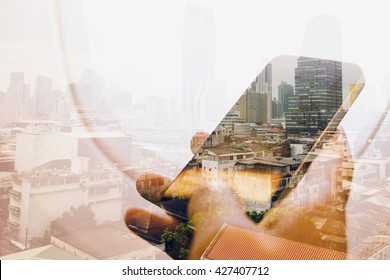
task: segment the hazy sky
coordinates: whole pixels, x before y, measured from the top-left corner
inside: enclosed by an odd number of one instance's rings
[[[4,90],[8,82],[10,71],[25,71],[27,83],[31,83],[35,74],[42,74],[53,78],[56,86],[65,80],[76,80],[85,68],[93,68],[111,84],[132,92],[135,98],[149,95],[180,98],[182,61],[182,47],[186,1],[178,0],[154,1],[129,1],[73,0],[61,1],[39,0],[33,1],[14,0],[0,2],[0,90]],[[387,17],[385,10],[378,4],[371,8],[375,15],[368,20],[366,2],[359,1],[326,1],[313,3],[309,1],[268,1],[266,5],[254,0],[232,1],[218,1],[191,1],[191,3],[203,5],[214,11],[216,30],[216,79],[227,82],[226,108],[230,107],[268,61],[283,54],[300,55],[304,38],[306,21],[318,15],[329,14],[340,19],[342,60],[355,63],[362,67],[368,81],[378,90],[381,86],[384,75],[389,74],[386,53],[390,49],[388,29],[384,21]],[[291,79],[282,74],[283,79],[292,83]],[[277,82],[276,74],[273,81]]]

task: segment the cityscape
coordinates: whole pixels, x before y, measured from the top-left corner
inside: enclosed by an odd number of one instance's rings
[[[3,257],[17,258],[18,254],[54,252],[61,258],[92,259],[139,258],[159,259],[167,256],[159,249],[164,249],[173,258],[186,258],[187,254],[175,255],[172,250],[173,246],[150,234],[151,229],[140,218],[136,227],[127,224],[134,234],[123,224],[123,217],[129,207],[146,204],[141,196],[179,217],[183,224],[188,224],[187,204],[179,201],[190,199],[197,186],[218,182],[228,185],[240,199],[243,212],[256,223],[267,224],[270,212],[288,209],[306,222],[307,231],[291,235],[280,233],[273,235],[261,230],[261,239],[278,238],[287,242],[291,240],[331,251],[345,254],[345,258],[378,259],[389,259],[388,225],[389,173],[390,160],[386,145],[389,132],[382,128],[376,136],[377,140],[373,148],[358,156],[352,156],[348,148],[348,140],[338,125],[364,88],[362,76],[348,87],[349,94],[343,97],[343,73],[352,67],[336,61],[304,57],[296,57],[296,65],[292,68],[295,84],[279,81],[276,98],[272,93],[272,76],[279,70],[271,61],[249,86],[212,133],[197,133],[193,138],[194,156],[172,184],[172,180],[182,167],[158,156],[165,142],[178,141],[186,133],[174,119],[176,112],[169,111],[166,100],[149,98],[144,104],[133,105],[130,93],[108,90],[104,86],[104,80],[91,70],[87,70],[80,81],[69,84],[68,95],[74,95],[75,104],[60,91],[52,88],[50,78],[41,76],[36,77],[32,96],[22,73],[11,73],[8,90],[1,93],[1,215],[1,235],[0,250]],[[201,258],[210,259],[234,257],[217,251],[218,242],[209,246]],[[113,240],[105,250],[88,250],[100,238]],[[225,224],[220,237],[228,238],[241,230]],[[145,148],[141,133],[148,133],[149,149]],[[172,177],[164,179],[153,175],[156,170]],[[138,235],[148,240],[141,244]],[[383,118],[383,128],[387,128],[387,121]],[[129,245],[121,249],[121,241]],[[258,232],[247,230],[250,235]]]
[[[335,16],[321,15],[306,21],[300,57],[283,55],[270,60],[260,59],[261,68],[241,92],[235,92],[236,101],[229,104],[229,83],[217,69],[216,53],[218,27],[212,9],[189,3],[185,5],[183,31],[181,77],[174,77],[182,83],[178,94],[162,92],[143,94],[142,85],[129,90],[111,86],[109,77],[87,67],[75,78],[77,71],[72,69],[66,85],[55,87],[57,76],[37,74],[31,82],[32,71],[9,67],[17,70],[1,74],[6,84],[0,91],[0,259],[199,259],[203,260],[252,259],[390,259],[390,151],[387,144],[390,138],[389,105],[376,99],[359,66],[341,61],[340,22]],[[142,67],[161,69],[151,58],[152,65],[142,61]],[[153,77],[147,83],[160,84],[165,76]],[[129,81],[132,73],[117,71]],[[75,59],[70,51],[63,57]],[[355,109],[358,102],[367,103]],[[382,104],[386,110],[376,110]],[[390,91],[389,82],[384,91]]]

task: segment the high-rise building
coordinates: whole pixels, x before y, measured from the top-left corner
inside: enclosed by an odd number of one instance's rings
[[[267,122],[267,94],[263,93],[255,92],[248,88],[245,93],[241,96],[239,101],[240,107],[240,118],[244,120],[249,123],[258,123],[262,124]]]
[[[336,17],[328,15],[320,15],[306,21],[305,33],[301,50],[301,54],[305,56],[316,57],[324,57],[336,59],[341,59],[341,35],[340,20]]]
[[[204,80],[201,84],[199,89],[195,97],[194,104],[195,108],[194,117],[197,122],[211,122],[218,123],[222,119],[224,114],[226,114],[225,107],[225,101],[223,97],[226,95],[226,86],[224,82],[220,81]]]
[[[21,109],[22,104],[23,106],[22,101],[26,95],[29,95],[29,87],[24,82],[24,74],[20,72],[15,72],[10,74],[10,81],[8,89],[8,93],[9,95],[7,99],[8,99],[8,105]]]
[[[34,92],[36,104],[36,116],[49,116],[53,110],[56,102],[57,96],[54,95],[52,91],[52,81],[50,78],[40,75],[38,75],[35,80],[35,92]]]
[[[195,97],[199,90],[204,80],[214,80],[215,66],[214,60],[215,56],[215,29],[214,16],[212,11],[206,8],[199,6],[190,5],[187,7],[185,23],[183,51],[183,65],[181,109],[182,109],[182,113],[192,116],[194,115],[195,105]]]
[[[30,114],[32,107],[32,101],[30,95],[30,86],[24,83],[24,74],[20,72],[15,72],[10,74],[10,80],[8,90],[3,97],[3,108],[1,108],[0,119],[0,124],[4,124],[16,121],[25,116]]]
[[[282,104],[283,110],[283,114],[287,112],[288,104],[288,98],[294,95],[294,89],[293,85],[287,83],[283,81],[282,80],[280,84],[278,87],[278,99]]]
[[[69,84],[70,93],[75,103],[78,108],[103,108],[104,104],[105,79],[92,70],[88,68],[82,75],[80,81]]]
[[[260,73],[252,83],[250,88],[254,91],[257,92],[265,93],[267,98],[266,103],[267,113],[265,122],[270,123],[272,116],[272,64],[267,64],[263,71]]]
[[[306,133],[307,134],[314,135],[325,129],[334,115],[342,104],[342,65],[340,61],[324,60],[315,58],[299,57],[297,66],[295,69],[295,95],[289,98],[288,103],[288,111],[286,114],[286,130],[289,135]]]
[[[278,101],[275,97],[272,101],[272,117],[273,119],[282,117],[283,115],[283,105],[279,99]]]

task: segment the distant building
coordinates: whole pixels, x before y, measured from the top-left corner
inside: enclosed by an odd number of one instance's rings
[[[59,97],[59,93],[52,90],[52,80],[47,77],[40,75],[36,77],[35,82],[34,95],[36,104],[35,111],[35,115],[38,117],[44,117],[48,118],[52,113],[54,111],[57,100]]]
[[[195,5],[188,5],[186,8],[183,49],[182,81],[181,104],[181,110],[182,114],[187,114],[193,117],[195,110],[195,97],[204,81],[213,81],[215,74],[215,26],[214,15],[211,10],[201,6]]]
[[[3,96],[3,103],[1,108],[0,117],[0,125],[6,125],[10,123],[18,120],[22,117],[30,117],[33,109],[33,100],[30,96],[30,86],[24,83],[24,73],[19,72],[10,73],[10,79],[8,88],[7,92]]]
[[[266,130],[267,131],[259,130],[258,129],[257,135],[257,139],[262,141],[267,142],[278,143],[286,139],[286,135],[285,130],[282,129],[277,127],[274,127],[274,128]]]
[[[305,24],[305,32],[301,50],[301,53],[304,55],[314,57],[329,57],[335,59],[341,59],[341,26],[340,19],[337,17],[329,15],[319,15],[307,20]]]
[[[248,123],[235,123],[233,127],[233,135],[234,137],[247,139],[250,138],[250,124]]]
[[[272,64],[267,64],[265,68],[263,70],[256,78],[252,83],[250,89],[255,92],[265,93],[266,110],[264,123],[270,123],[272,116]]]
[[[267,107],[267,94],[265,93],[255,92],[249,89],[239,98],[240,110],[240,118],[244,120],[249,123],[255,123],[262,124],[267,122],[268,109],[272,109]]]
[[[279,118],[281,118],[283,115],[283,105],[280,101],[275,98],[272,101],[272,119]]]
[[[283,114],[287,112],[288,110],[288,98],[294,95],[294,89],[293,85],[287,83],[283,81],[281,81],[281,83],[278,87],[278,100],[282,103],[283,109]]]

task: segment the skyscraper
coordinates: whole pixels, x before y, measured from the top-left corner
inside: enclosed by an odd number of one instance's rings
[[[282,104],[283,110],[283,114],[287,112],[288,106],[288,98],[294,95],[294,89],[293,85],[287,83],[283,81],[281,81],[281,83],[278,87],[278,99]]]
[[[40,75],[38,75],[35,80],[35,92],[34,92],[36,104],[36,116],[49,116],[53,110],[55,105],[56,99],[52,91],[52,81],[50,78]]]
[[[239,101],[240,111],[240,118],[244,120],[249,123],[257,123],[261,124],[267,122],[267,93],[261,93],[252,91],[252,89],[247,89],[245,93],[241,97]]]
[[[10,80],[7,92],[3,95],[3,105],[1,109],[0,120],[0,125],[8,123],[19,120],[21,118],[29,116],[32,108],[31,104],[30,89],[29,85],[24,83],[24,74],[20,72],[15,72],[10,74]]]
[[[328,15],[320,15],[306,21],[305,33],[303,42],[301,50],[301,54],[306,56],[317,57],[324,57],[336,59],[341,59],[341,35],[340,20],[336,17]]]
[[[340,61],[324,60],[315,58],[299,57],[297,66],[295,69],[295,95],[289,98],[288,103],[288,111],[286,114],[286,129],[288,134],[300,134],[305,133],[314,135],[325,129],[336,112],[342,104],[342,65]]]
[[[195,96],[198,92],[202,84],[202,81],[209,80],[214,80],[215,66],[214,58],[215,60],[215,29],[214,16],[212,11],[200,6],[189,5],[187,8],[185,23],[183,51],[182,92],[181,108],[183,113],[193,116],[195,108]]]
[[[272,101],[272,117],[273,119],[282,117],[283,115],[283,105],[281,101],[274,98]]]
[[[267,103],[266,107],[267,109],[266,122],[270,123],[272,116],[272,64],[267,64],[263,71],[260,73],[252,83],[251,88],[254,91],[260,93],[265,93],[267,98],[266,103]]]
[[[23,102],[25,99],[29,94],[29,87],[25,84],[24,83],[24,74],[20,72],[15,72],[10,74],[10,81],[8,91],[8,95],[7,100],[8,106],[12,107],[14,109],[18,112],[22,111],[23,107]]]

